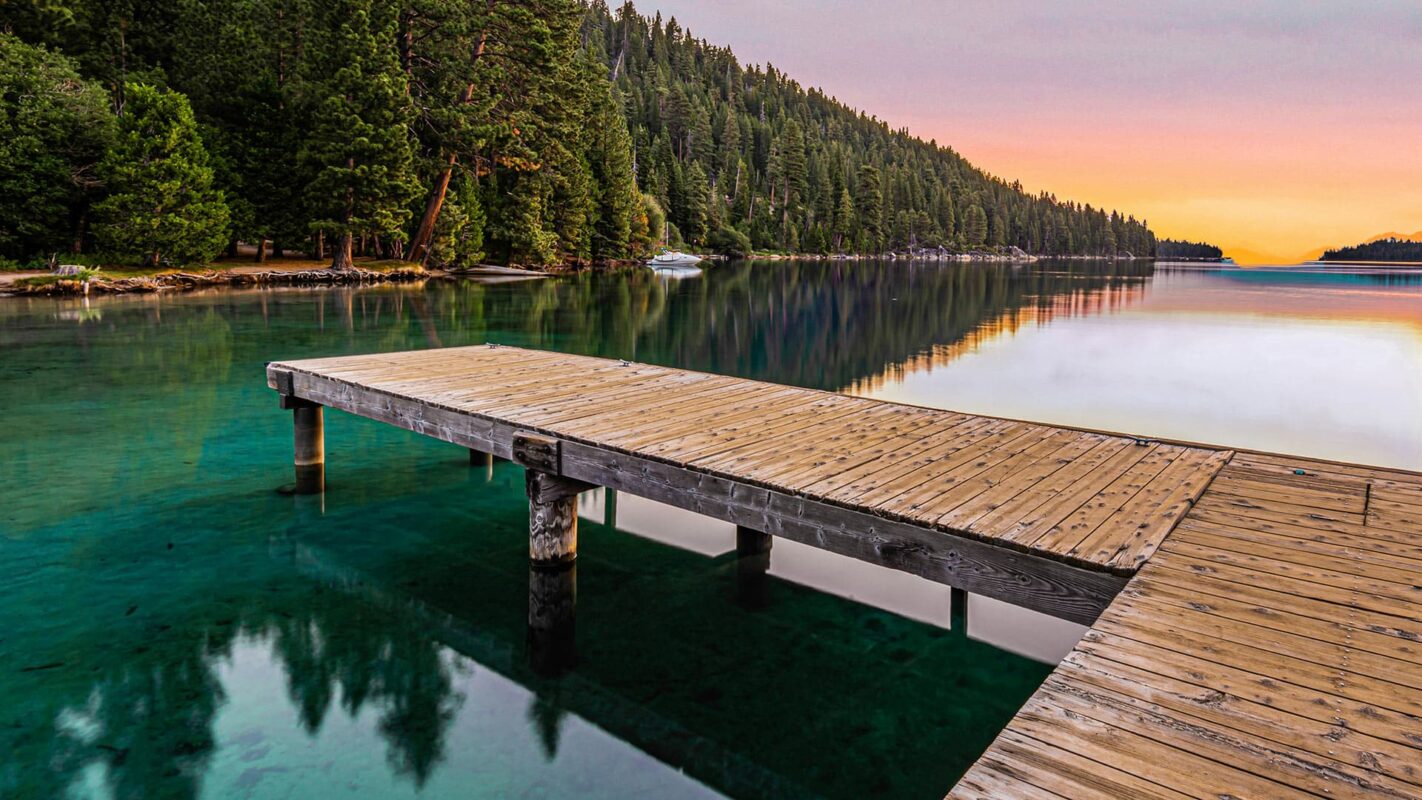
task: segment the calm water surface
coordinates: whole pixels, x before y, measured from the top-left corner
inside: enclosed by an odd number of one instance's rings
[[[328,493],[295,499],[273,491],[289,479],[290,421],[263,382],[265,360],[498,341],[669,364],[970,411],[1417,468],[1422,460],[1422,280],[1415,276],[1168,271],[1137,265],[1035,265],[719,264],[701,277],[673,282],[642,272],[525,283],[46,300],[0,299],[0,486],[0,594],[0,796],[21,798],[554,797],[941,797],[1078,637],[1081,628],[976,597],[966,626],[953,627],[947,588],[779,541],[767,565],[736,561],[730,526],[625,496],[584,498],[575,636],[552,648],[527,636],[526,508],[517,468],[471,469],[459,449],[334,412],[327,418]]]

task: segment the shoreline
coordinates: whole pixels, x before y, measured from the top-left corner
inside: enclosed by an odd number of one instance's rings
[[[371,269],[358,263],[353,270],[338,271],[304,262],[251,264],[196,270],[176,270],[147,275],[105,275],[102,271],[85,279],[37,271],[0,273],[0,296],[86,296],[96,294],[145,294],[213,288],[246,288],[268,286],[327,286],[411,283],[427,280],[474,277],[493,282],[547,278],[556,273],[490,265],[483,265],[457,270],[428,270],[413,264],[385,269]]]
[[[86,296],[100,294],[145,294],[226,287],[249,288],[268,286],[330,286],[416,283],[420,281],[475,278],[490,282],[541,279],[590,270],[620,270],[644,265],[641,260],[625,260],[593,265],[560,265],[544,270],[485,264],[455,270],[425,269],[414,264],[378,269],[369,268],[371,264],[391,262],[358,262],[353,270],[335,271],[307,260],[286,262],[247,263],[219,262],[217,266],[196,270],[175,270],[146,275],[125,275],[126,269],[108,275],[101,271],[85,279],[32,270],[0,274],[0,297]],[[879,260],[912,262],[1029,264],[1047,258],[1078,261],[1135,261],[1152,259],[1130,256],[1038,256],[1025,253],[946,253],[921,251],[917,253],[849,254],[769,253],[746,256],[750,261],[872,261]],[[718,262],[734,259],[710,254],[704,260]]]

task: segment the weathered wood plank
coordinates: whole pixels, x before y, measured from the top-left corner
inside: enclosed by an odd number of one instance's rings
[[[1026,553],[1011,551],[983,542],[931,530],[717,476],[692,472],[645,458],[609,451],[576,442],[563,442],[563,474],[588,482],[624,491],[841,554],[912,573],[931,580],[1000,599],[1074,621],[1089,623],[1124,583],[1124,578],[1080,568]]]
[[[1422,527],[1404,516],[1393,529],[1363,525],[1364,508],[1378,490],[1374,476],[1381,474],[1383,497],[1417,481],[1401,473],[1246,453],[1234,457],[978,764],[963,778],[970,797],[977,786],[1001,787],[1009,797],[1015,787],[1092,786],[1073,764],[1055,764],[1047,775],[1023,767],[1023,742],[1068,750],[1101,765],[1085,775],[1119,769],[1197,796],[1422,797],[1422,546]]]

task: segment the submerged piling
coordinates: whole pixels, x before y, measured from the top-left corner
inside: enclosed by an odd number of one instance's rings
[[[281,406],[293,411],[295,494],[317,494],[323,492],[325,487],[324,425],[322,405],[289,395],[281,395]]]

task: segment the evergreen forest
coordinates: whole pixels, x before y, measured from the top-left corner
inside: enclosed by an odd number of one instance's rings
[[[1327,250],[1322,256],[1322,260],[1327,261],[1406,262],[1422,262],[1422,241],[1393,237],[1357,245]]]
[[[449,267],[489,262],[534,266],[585,265],[642,257],[663,245],[736,255],[754,252],[870,254],[910,250],[1001,252],[1013,247],[1038,255],[1153,256],[1157,242],[1143,220],[1037,193],[978,169],[949,147],[915,137],[768,66],[742,65],[730,50],[698,39],[674,20],[642,16],[629,1],[614,10],[597,0],[2,0],[0,21],[0,261],[31,265],[54,257],[149,265],[205,263],[245,242],[264,255],[302,252],[346,269],[363,256]]]
[[[1162,239],[1157,242],[1156,249],[1156,256],[1161,259],[1168,260],[1217,260],[1223,258],[1223,251],[1219,247],[1210,244],[1168,239]]]

